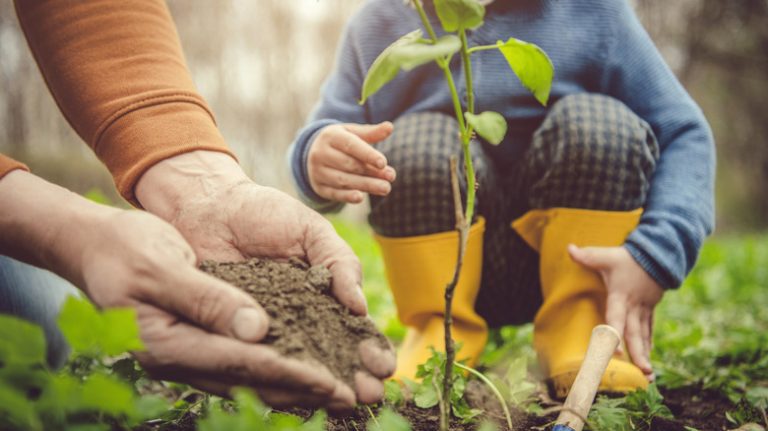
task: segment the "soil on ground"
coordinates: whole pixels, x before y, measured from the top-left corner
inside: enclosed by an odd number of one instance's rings
[[[259,259],[252,259],[244,262],[234,263],[203,262],[201,269],[238,287],[251,294],[265,309],[271,318],[269,331],[265,341],[286,356],[324,364],[332,373],[351,385],[355,371],[361,368],[358,353],[358,343],[369,338],[377,339],[383,348],[389,343],[368,318],[354,315],[330,295],[331,274],[325,267],[311,267],[301,260],[291,260],[285,263]],[[725,413],[737,407],[721,394],[692,387],[671,390],[660,389],[675,419],[654,418],[650,429],[657,431],[686,431],[686,426],[702,431],[723,431],[734,427],[726,418]],[[471,381],[466,395],[472,407],[479,408],[485,412],[480,418],[491,419],[499,424],[499,431],[508,431],[497,400]],[[439,415],[437,407],[422,410],[408,401],[395,409],[411,423],[413,431],[433,431],[438,429]],[[368,408],[361,406],[349,415],[329,417],[326,427],[327,431],[363,431],[372,414],[378,414],[379,406]],[[514,430],[549,430],[557,412],[541,417],[512,408]],[[163,425],[162,430],[193,430],[196,414],[190,413],[176,423]],[[477,423],[466,424],[454,419],[451,424],[451,431],[468,431],[477,429]],[[312,410],[296,409],[289,412],[308,418],[312,414]],[[156,430],[160,428],[145,424],[141,430]]]
[[[201,265],[202,270],[243,290],[254,297],[270,316],[270,325],[268,333],[262,343],[270,345],[283,355],[311,362],[319,362],[329,369],[333,374],[354,388],[354,373],[361,369],[358,346],[361,341],[368,339],[377,339],[382,348],[388,347],[388,342],[369,318],[353,314],[331,295],[331,272],[323,266],[310,266],[302,260],[294,259],[283,262],[254,258],[243,262],[223,263],[204,261]]]

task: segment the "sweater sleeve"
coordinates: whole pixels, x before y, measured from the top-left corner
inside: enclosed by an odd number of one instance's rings
[[[28,170],[27,166],[0,153],[0,179],[12,171],[17,169]]]
[[[360,47],[357,45],[356,28],[360,19],[353,18],[345,30],[338,48],[334,70],[322,87],[319,101],[312,111],[307,125],[299,131],[289,150],[288,159],[295,185],[303,201],[310,206],[319,211],[325,212],[338,211],[345,205],[341,202],[329,201],[317,195],[311,187],[307,171],[307,158],[311,144],[319,131],[328,125],[340,123],[369,123],[366,107],[357,103],[360,98],[362,85],[367,70],[359,56]]]
[[[626,241],[625,246],[638,263],[664,288],[678,287],[694,265],[705,237],[712,232],[714,225],[714,185],[715,165],[714,140],[708,124],[701,111],[668,67],[626,0],[622,0],[613,38],[614,43],[608,54],[604,85],[605,92],[622,101],[651,126],[658,140],[661,152],[654,175],[644,213],[639,225]]]
[[[178,37],[168,9],[163,0],[98,0],[75,2],[58,0],[30,1],[16,0],[16,11],[29,45],[48,86],[60,109],[70,124],[109,169],[122,196],[135,205],[134,186],[145,171],[157,162],[179,154],[195,150],[210,150],[231,154],[216,126],[211,110],[195,88],[185,62]]]

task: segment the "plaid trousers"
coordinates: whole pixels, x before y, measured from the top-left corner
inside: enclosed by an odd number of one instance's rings
[[[531,322],[542,302],[539,275],[539,257],[510,226],[511,221],[536,208],[564,207],[616,211],[628,211],[644,206],[653,172],[659,156],[659,148],[650,126],[619,101],[603,95],[577,94],[562,98],[552,106],[542,124],[536,131],[522,158],[511,167],[498,168],[478,142],[472,142],[471,148],[478,184],[476,211],[486,219],[482,283],[475,306],[477,311],[491,327]],[[377,145],[399,175],[387,197],[371,197],[370,224],[379,235],[394,237],[425,235],[454,229],[455,223],[449,164],[450,155],[462,156],[456,119],[441,113],[423,112],[406,115],[396,120],[393,135]],[[460,175],[463,195],[466,189],[462,162]]]

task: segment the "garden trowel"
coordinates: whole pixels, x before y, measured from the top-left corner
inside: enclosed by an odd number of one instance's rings
[[[592,332],[585,358],[567,397],[562,410],[556,421],[552,431],[582,431],[586,418],[592,405],[602,377],[610,360],[617,348],[621,340],[620,334],[611,326],[603,324],[595,327]]]

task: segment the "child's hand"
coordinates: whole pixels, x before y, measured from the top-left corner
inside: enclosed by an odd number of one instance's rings
[[[394,169],[387,165],[386,157],[380,152],[374,149],[372,145],[385,139],[392,133],[393,125],[389,122],[383,122],[375,125],[349,124],[330,125],[322,129],[311,145],[308,156],[308,173],[311,187],[320,196],[329,200],[360,204],[364,198],[363,193],[385,196],[389,193],[396,174]]]
[[[628,351],[633,362],[652,382],[655,378],[650,361],[652,342],[653,316],[654,309],[665,292],[637,263],[624,247],[577,247],[571,244],[568,249],[573,260],[599,273],[603,279],[607,289],[606,321],[623,335]]]

